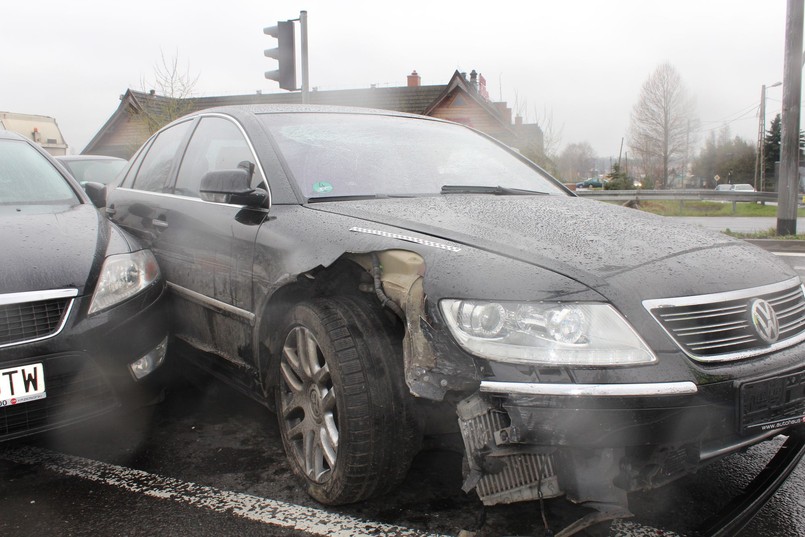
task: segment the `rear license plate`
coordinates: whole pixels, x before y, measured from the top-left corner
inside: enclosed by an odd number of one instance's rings
[[[740,433],[758,433],[786,426],[805,422],[805,373],[798,373],[745,383],[740,386]]]
[[[46,398],[44,370],[42,362],[22,366],[0,369],[0,407],[19,404],[39,399]]]

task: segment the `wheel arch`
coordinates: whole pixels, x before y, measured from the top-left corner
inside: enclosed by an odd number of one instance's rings
[[[419,254],[405,250],[384,250],[365,253],[346,253],[328,266],[320,266],[299,274],[279,287],[265,299],[255,323],[254,338],[254,348],[259,349],[257,358],[266,401],[272,401],[271,390],[276,386],[278,370],[278,356],[283,336],[278,331],[286,315],[296,303],[317,298],[350,295],[377,302],[394,322],[399,329],[399,338],[407,340],[404,344],[406,369],[408,369],[409,357],[408,330],[405,325],[407,318],[419,319],[424,313],[424,292],[421,287],[424,274],[424,260]],[[376,280],[380,282],[378,292]],[[420,296],[411,296],[412,292]]]

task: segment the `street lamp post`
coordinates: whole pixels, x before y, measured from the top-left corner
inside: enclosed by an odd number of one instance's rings
[[[765,143],[765,120],[766,98],[766,89],[780,86],[783,82],[777,82],[768,86],[762,84],[759,114],[758,149],[756,153],[755,180],[755,191],[764,191],[765,175],[764,149]],[[758,185],[758,176],[760,180]]]

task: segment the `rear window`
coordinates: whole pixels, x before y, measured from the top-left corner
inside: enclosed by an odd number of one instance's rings
[[[21,140],[0,140],[0,205],[15,205],[62,204],[74,205],[82,203],[67,181],[51,163],[33,147]]]

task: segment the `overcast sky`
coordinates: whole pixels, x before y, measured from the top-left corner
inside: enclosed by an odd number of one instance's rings
[[[421,74],[423,84],[446,84],[454,71],[478,71],[486,78],[491,99],[517,103],[529,122],[552,117],[554,129],[561,132],[561,146],[587,140],[599,156],[618,155],[621,138],[627,135],[630,113],[644,81],[660,63],[667,61],[677,68],[696,103],[701,126],[700,140],[729,122],[732,134],[756,141],[761,87],[783,79],[785,0],[678,0],[662,2],[639,0],[426,1],[332,0],[283,1],[233,0],[141,0],[131,3],[108,0],[41,0],[37,2],[4,1],[3,28],[0,32],[0,111],[48,115],[56,118],[72,153],[79,153],[115,110],[125,89],[147,90],[161,56],[174,57],[197,78],[196,96],[229,95],[280,91],[276,83],[264,78],[263,71],[276,69],[276,62],[263,56],[263,49],[275,47],[276,41],[262,33],[262,27],[309,12],[310,83],[321,90],[403,85],[412,69]],[[767,120],[780,110],[782,87],[768,90]]]

